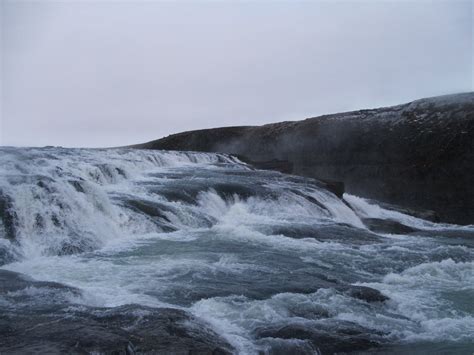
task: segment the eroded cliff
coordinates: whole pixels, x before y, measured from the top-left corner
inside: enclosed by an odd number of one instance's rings
[[[171,135],[164,138],[135,146],[136,148],[220,152],[241,155],[253,161],[262,162],[276,160],[287,161],[294,174],[328,180],[343,181],[347,192],[413,208],[431,209],[438,213],[442,221],[463,224],[474,224],[474,96],[474,92],[418,100],[410,103],[386,108],[371,109],[321,116],[293,122],[285,122],[256,126],[229,127],[192,131]]]

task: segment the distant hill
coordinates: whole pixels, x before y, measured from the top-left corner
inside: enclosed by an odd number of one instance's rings
[[[474,92],[423,99],[392,107],[362,110],[321,116],[293,122],[285,122],[256,126],[225,127],[184,132],[135,146],[135,148],[221,152],[239,155],[261,163],[273,160],[287,161],[291,173],[320,179],[342,181],[347,192],[413,208],[431,209],[438,213],[442,221],[463,224],[474,224]]]

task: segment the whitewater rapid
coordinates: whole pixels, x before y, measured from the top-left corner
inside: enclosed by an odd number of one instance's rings
[[[230,344],[236,353],[246,354],[287,352],[308,353],[377,349],[384,352],[414,349],[421,352],[453,349],[461,353],[471,349],[474,324],[473,228],[437,224],[385,209],[361,198],[346,194],[340,199],[315,180],[253,169],[232,156],[222,154],[114,149],[70,149],[52,148],[0,148],[0,269],[23,273],[37,280],[56,282],[77,288],[82,293],[67,296],[70,304],[94,307],[117,307],[135,303],[149,307],[170,307],[185,311],[201,319]],[[392,220],[417,229],[408,235],[372,233],[364,224],[365,217]],[[15,309],[6,295],[0,295],[0,306],[13,313]],[[356,293],[379,290],[379,300]],[[43,290],[33,296],[41,303]]]

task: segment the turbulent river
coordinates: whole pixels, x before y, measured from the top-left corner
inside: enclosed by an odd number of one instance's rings
[[[0,353],[42,352],[97,353],[118,350],[125,354],[138,352],[175,353],[301,354],[347,352],[394,353],[472,353],[474,328],[474,227],[437,224],[382,208],[373,202],[346,194],[341,200],[316,180],[253,169],[231,156],[216,154],[116,149],[12,148],[0,147]],[[395,221],[407,227],[408,234],[372,233],[363,222],[368,218]]]

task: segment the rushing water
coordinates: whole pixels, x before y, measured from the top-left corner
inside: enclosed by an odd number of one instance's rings
[[[69,304],[96,307],[116,307],[128,304],[179,309],[200,319],[230,344],[236,353],[310,353],[360,350],[373,352],[472,353],[474,328],[473,228],[436,224],[384,209],[360,198],[346,194],[343,201],[324,188],[318,181],[273,172],[254,170],[230,156],[215,154],[115,149],[104,150],[47,148],[0,148],[0,269],[23,273],[37,280],[56,282],[80,289],[80,294],[69,294]],[[417,230],[409,235],[373,233],[364,226],[363,217],[395,220]],[[0,294],[0,310],[14,314],[20,305],[11,293]],[[27,291],[36,304],[52,302],[45,289],[32,290]]]

